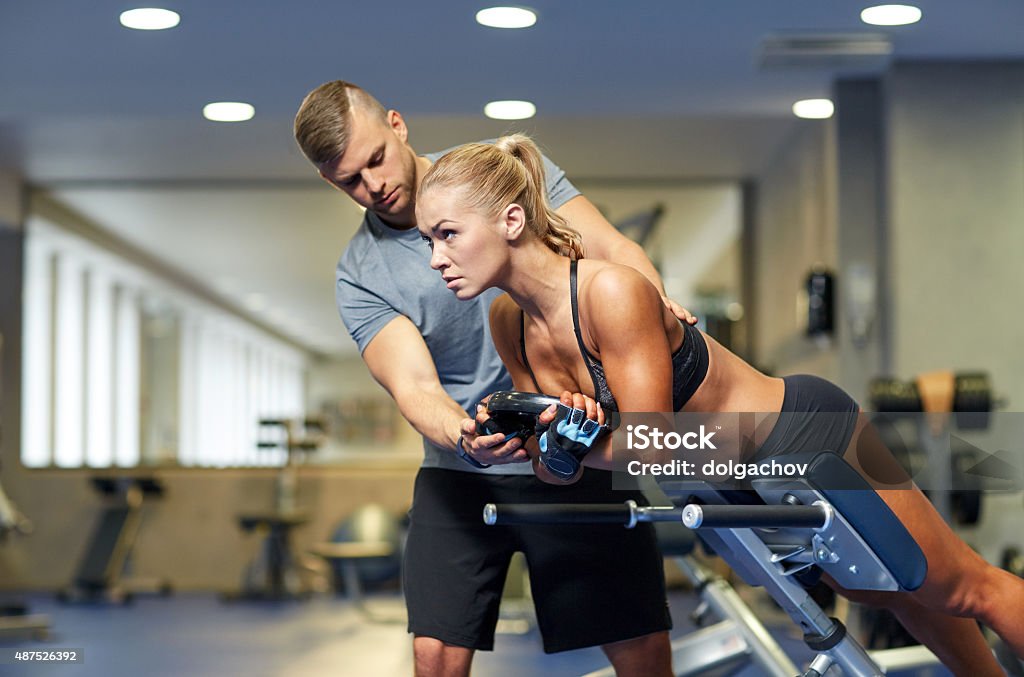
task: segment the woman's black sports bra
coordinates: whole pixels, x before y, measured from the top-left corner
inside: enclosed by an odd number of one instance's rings
[[[682,323],[684,338],[681,346],[672,356],[673,382],[673,411],[680,411],[701,384],[706,376],[709,362],[707,345],[699,330],[686,323]],[[572,260],[570,264],[570,279],[571,307],[575,334],[582,356],[593,381],[595,397],[601,404],[602,408],[609,412],[618,412],[618,407],[612,392],[608,386],[602,364],[587,351],[583,341],[580,329],[577,294],[577,260]],[[530,375],[537,392],[542,392],[527,357],[525,342],[525,316],[521,313],[521,352],[523,361]]]

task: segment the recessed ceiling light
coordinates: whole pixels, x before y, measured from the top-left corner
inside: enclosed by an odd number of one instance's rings
[[[920,9],[910,5],[891,4],[889,5],[880,5],[866,8],[861,13],[861,20],[867,24],[885,26],[896,26],[916,23],[921,19],[922,13]]]
[[[792,105],[793,113],[798,117],[808,119],[826,119],[831,117],[834,112],[834,106],[832,101],[828,99],[807,99],[798,101]]]
[[[492,7],[478,11],[476,17],[477,22],[488,27],[513,29],[530,27],[536,23],[537,17],[534,11],[525,8],[517,7]]]
[[[485,105],[484,112],[486,116],[493,119],[506,120],[517,120],[530,118],[534,116],[536,112],[536,108],[534,104],[528,101],[512,100],[491,101]]]
[[[180,17],[176,12],[159,8],[138,8],[122,12],[119,17],[120,22],[124,27],[140,30],[160,30],[172,28],[179,24]]]
[[[203,110],[203,114],[205,118],[212,121],[225,122],[232,122],[245,121],[250,119],[254,116],[255,110],[253,106],[247,103],[241,102],[213,102],[204,106]]]

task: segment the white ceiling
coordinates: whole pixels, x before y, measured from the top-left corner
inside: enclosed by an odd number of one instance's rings
[[[866,32],[887,35],[898,59],[1024,57],[1024,3],[1017,0],[921,0],[924,19],[914,26],[880,29],[861,25],[858,10],[870,3],[837,0],[544,0],[530,3],[540,14],[537,26],[523,31],[503,31],[476,26],[472,15],[490,2],[400,0],[384,3],[301,0],[289,3],[252,0],[176,0],[160,4],[181,13],[181,26],[166,32],[132,32],[117,25],[117,13],[133,5],[122,0],[40,0],[0,3],[0,169],[14,170],[106,229],[242,307],[253,293],[265,295],[257,317],[320,353],[352,350],[333,309],[332,279],[335,259],[358,221],[358,212],[317,179],[293,145],[290,120],[304,93],[323,81],[342,77],[360,83],[407,116],[416,149],[433,150],[517,128],[533,133],[574,179],[736,179],[755,176],[798,124],[788,112],[794,99],[827,95],[835,75],[875,75],[886,67],[878,58],[842,67],[759,68],[758,45],[769,34]],[[479,112],[493,98],[528,98],[537,104],[538,116],[522,125],[487,121]],[[244,100],[256,105],[257,118],[242,124],[209,123],[200,117],[201,106],[212,100]]]

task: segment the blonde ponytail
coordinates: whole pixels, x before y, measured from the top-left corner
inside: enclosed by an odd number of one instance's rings
[[[467,144],[445,155],[433,165],[424,178],[419,190],[421,195],[435,187],[459,187],[462,191],[461,198],[468,205],[490,215],[496,215],[513,202],[522,206],[526,216],[527,228],[547,246],[560,255],[575,259],[585,258],[581,235],[552,209],[548,202],[542,155],[534,142],[525,135],[515,134],[500,138],[495,144]]]
[[[584,251],[580,234],[569,226],[565,219],[556,213],[550,206],[547,200],[547,190],[542,156],[537,146],[527,135],[513,134],[499,139],[494,146],[511,155],[521,162],[526,173],[528,184],[528,192],[541,198],[535,201],[535,218],[529,220],[535,225],[534,232],[551,250],[574,259],[584,259]]]

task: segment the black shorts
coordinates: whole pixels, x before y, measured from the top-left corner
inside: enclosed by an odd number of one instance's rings
[[[841,455],[845,453],[857,426],[859,411],[858,403],[839,387],[824,379],[809,375],[784,376],[785,391],[783,404],[778,418],[770,434],[757,453],[758,460],[789,453],[828,451]]]
[[[543,483],[531,475],[488,475],[425,467],[417,475],[403,570],[403,579],[411,633],[438,639],[448,644],[482,650],[492,650],[502,590],[512,553],[524,552],[545,653],[552,653],[625,640],[671,629],[661,556],[650,524],[642,524],[631,530],[617,525],[558,525],[486,526],[481,519],[485,503],[621,503],[629,499],[646,504],[640,491],[612,490],[612,473],[587,468],[577,483],[563,487]]]

